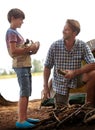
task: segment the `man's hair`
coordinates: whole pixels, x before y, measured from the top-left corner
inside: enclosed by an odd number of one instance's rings
[[[80,25],[78,21],[73,19],[67,19],[66,23],[69,24],[70,28],[75,32],[78,33],[75,35],[78,35],[80,31]]]
[[[25,15],[23,11],[19,9],[15,8],[13,9],[12,9],[8,12],[7,17],[9,22],[11,22],[11,18],[14,17],[16,19],[20,18],[25,19]]]

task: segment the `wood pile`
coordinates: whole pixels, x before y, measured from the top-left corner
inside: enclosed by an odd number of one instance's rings
[[[86,125],[90,123],[95,123],[95,110],[94,108],[89,106],[89,104],[85,104],[81,105],[77,104],[78,105],[72,105],[64,107],[63,108],[54,110],[49,114],[49,118],[43,120],[37,124],[35,128],[32,129],[35,129],[36,127],[36,130],[64,130],[65,127],[69,125],[69,126],[71,125],[82,124]]]

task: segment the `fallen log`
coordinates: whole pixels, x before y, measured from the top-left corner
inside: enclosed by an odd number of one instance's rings
[[[18,102],[14,102],[6,100],[1,94],[0,92],[0,106],[5,106],[16,105],[17,103]]]

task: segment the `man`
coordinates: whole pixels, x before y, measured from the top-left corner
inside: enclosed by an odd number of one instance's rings
[[[48,86],[48,82],[50,75],[52,67],[53,69],[52,86],[55,93],[54,99],[56,107],[58,107],[63,106],[68,104],[69,90],[71,88],[75,88],[83,84],[84,83],[86,84],[87,96],[86,102],[93,106],[95,106],[95,64],[95,60],[93,55],[88,45],[84,42],[82,40],[76,39],[76,36],[79,34],[80,30],[80,25],[78,21],[77,20],[69,19],[66,22],[66,23],[63,30],[63,38],[55,42],[50,46],[45,63],[44,72],[44,96],[45,98],[49,98],[50,96],[50,94]],[[66,74],[64,76],[58,73],[58,69],[65,70]],[[83,66],[82,67],[81,62],[84,60],[86,63],[88,63]]]

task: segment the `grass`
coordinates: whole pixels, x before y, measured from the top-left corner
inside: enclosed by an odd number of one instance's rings
[[[0,75],[0,79],[5,79],[12,78],[16,78],[16,74],[12,74],[10,75]],[[42,76],[43,74],[43,72],[39,72],[35,73],[32,73],[32,76]]]
[[[0,79],[6,79],[11,78],[15,78],[17,76],[14,74],[10,75],[0,75]]]

